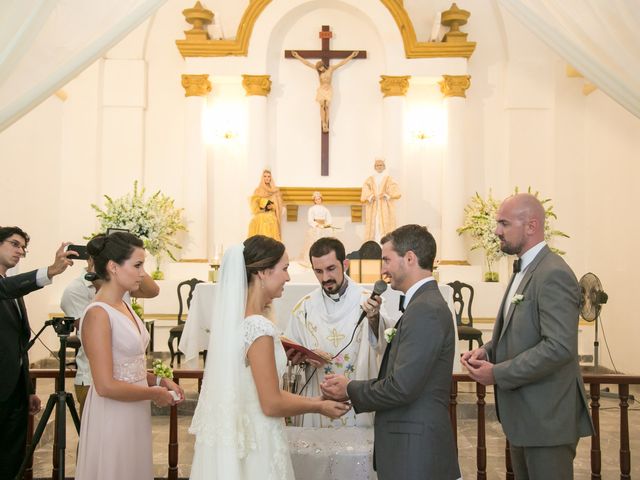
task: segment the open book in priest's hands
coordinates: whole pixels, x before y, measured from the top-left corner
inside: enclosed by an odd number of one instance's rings
[[[332,359],[330,355],[323,352],[319,352],[313,351],[288,338],[284,336],[281,336],[280,339],[285,351],[292,349],[297,352],[301,352],[308,358],[319,362],[326,363],[331,363]]]

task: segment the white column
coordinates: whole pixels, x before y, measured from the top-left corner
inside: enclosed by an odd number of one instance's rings
[[[441,255],[441,264],[467,265],[467,254],[463,239],[456,231],[463,223],[465,202],[464,135],[462,128],[464,124],[465,100],[465,91],[470,87],[470,76],[466,75],[458,76],[443,75],[443,80],[440,84],[448,117],[448,140],[442,168],[442,239],[440,247]]]
[[[271,81],[269,75],[248,75],[244,74],[242,83],[248,97],[248,145],[247,158],[248,156],[247,169],[248,172],[259,172],[268,165],[269,159],[265,156],[268,150],[267,123],[267,97],[271,89]],[[253,179],[257,185],[258,180]]]
[[[380,85],[383,96],[383,130],[384,134],[383,143],[383,154],[388,164],[399,166],[403,158],[403,140],[405,105],[405,96],[408,90],[410,76],[393,76],[381,75]]]
[[[182,75],[182,84],[185,89],[185,146],[183,188],[183,197],[186,221],[189,232],[188,241],[183,247],[181,255],[183,259],[207,259],[207,160],[206,147],[203,134],[203,121],[206,105],[206,97],[211,90],[211,84],[206,74],[204,75]]]

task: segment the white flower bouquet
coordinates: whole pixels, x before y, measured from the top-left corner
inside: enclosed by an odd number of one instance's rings
[[[142,239],[146,250],[156,258],[157,266],[166,253],[172,260],[176,260],[172,250],[182,248],[174,239],[177,232],[187,230],[182,217],[183,209],[175,207],[174,200],[158,191],[149,198],[145,198],[145,188],[138,188],[137,180],[134,184],[133,194],[127,194],[115,200],[105,194],[106,203],[103,209],[93,203],[92,207],[97,213],[97,217],[100,223],[100,231],[105,232],[110,228],[126,229]]]
[[[492,271],[494,264],[506,254],[500,250],[500,241],[495,234],[496,224],[496,215],[499,208],[499,202],[494,199],[490,190],[486,200],[476,193],[464,210],[465,215],[463,225],[457,229],[458,234],[468,233],[473,239],[471,250],[484,249],[488,270],[485,276],[485,281],[498,281],[497,272]],[[540,200],[545,210],[545,240],[549,243],[553,237],[559,236],[568,238],[567,234],[552,227],[551,220],[557,220],[550,198]],[[566,252],[550,246],[552,251],[562,255]],[[526,192],[538,197],[540,192],[532,193],[531,186]],[[514,194],[520,193],[517,186],[514,190]]]

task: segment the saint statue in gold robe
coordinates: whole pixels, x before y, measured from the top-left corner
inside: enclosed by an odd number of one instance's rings
[[[252,195],[250,201],[250,207],[254,217],[250,220],[248,236],[252,236],[258,234],[264,235],[281,241],[281,226],[282,199],[280,191],[275,184],[270,170],[265,169],[262,174],[261,182]]]
[[[365,241],[374,240],[379,242],[382,236],[396,229],[395,201],[401,197],[400,189],[395,180],[385,173],[385,161],[379,158],[375,160],[374,167],[376,173],[367,178],[362,188],[361,201],[364,205],[365,227]]]

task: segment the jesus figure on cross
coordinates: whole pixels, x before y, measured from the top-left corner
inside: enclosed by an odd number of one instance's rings
[[[291,55],[310,68],[316,70],[319,76],[319,86],[317,90],[316,99],[320,106],[320,111],[322,130],[325,133],[329,132],[329,114],[330,104],[332,97],[332,75],[335,70],[347,63],[359,54],[359,51],[355,51],[347,57],[337,63],[327,67],[321,59],[315,65],[299,55],[296,51],[292,51]]]

